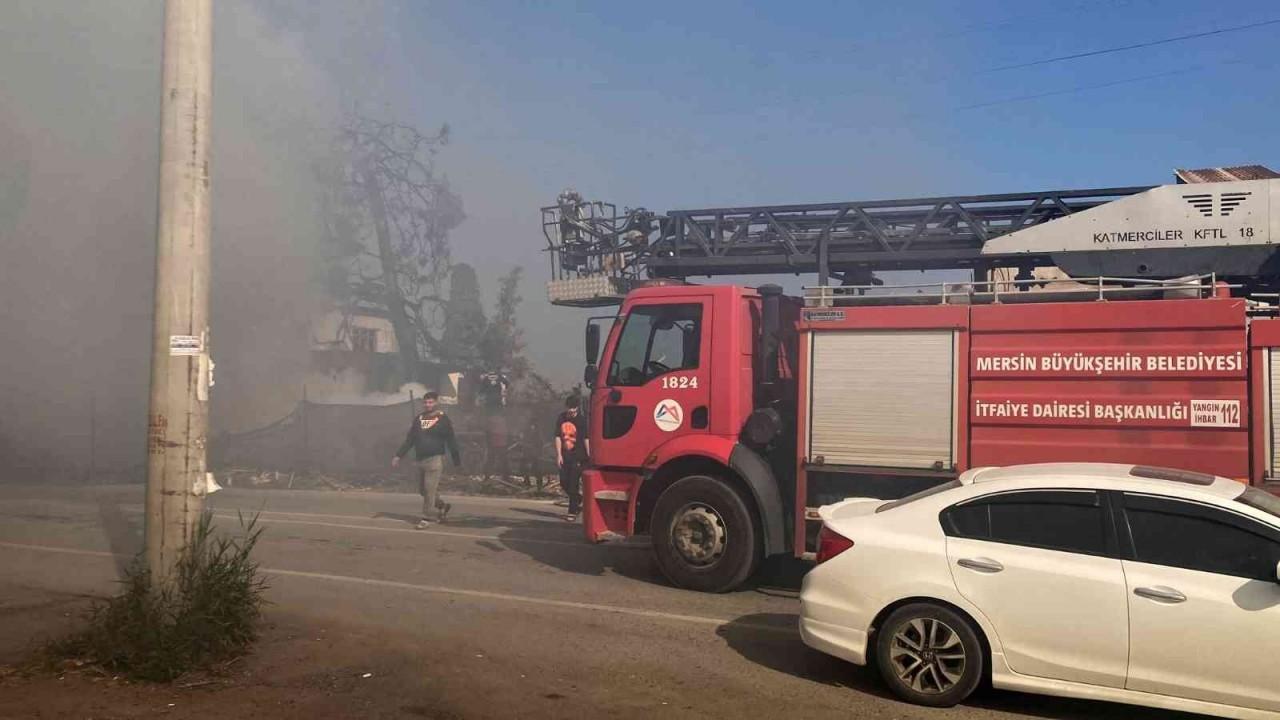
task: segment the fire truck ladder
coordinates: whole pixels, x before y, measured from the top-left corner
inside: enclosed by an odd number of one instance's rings
[[[674,278],[722,275],[817,273],[820,285],[828,285],[831,278],[853,282],[870,280],[875,270],[972,269],[980,279],[996,267],[1030,268],[1053,264],[1048,256],[1024,253],[1001,255],[982,254],[984,243],[996,237],[1042,224],[1148,190],[1147,186],[1096,189],[672,211],[662,216],[641,208],[618,213],[614,204],[584,201],[575,191],[565,191],[556,205],[542,208],[543,229],[552,263],[551,301],[556,304],[585,306],[615,304],[626,291],[645,278]]]
[[[641,208],[619,212],[612,204],[586,201],[574,191],[564,191],[555,205],[542,209],[544,234],[552,262],[551,302],[583,306],[616,304],[631,287],[644,279],[757,274],[817,274],[819,286],[873,284],[876,270],[971,269],[974,281],[985,282],[994,268],[1016,268],[1018,280],[1031,281],[1034,268],[1055,267],[1070,277],[1112,276],[1159,280],[1211,274],[1253,292],[1280,288],[1280,174],[1260,165],[1176,172],[1177,183],[1168,185],[675,211],[660,215]]]

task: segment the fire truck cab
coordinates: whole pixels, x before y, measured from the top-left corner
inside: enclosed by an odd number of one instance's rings
[[[795,392],[790,369],[770,375],[760,356],[764,304],[760,292],[737,286],[674,285],[635,290],[627,299],[605,345],[600,365],[587,367],[592,389],[589,408],[592,467],[584,473],[584,520],[589,538],[599,541],[647,532],[670,541],[655,543],[656,556],[665,573],[680,586],[704,590],[723,590],[745,581],[763,556],[791,552],[791,483],[785,481],[792,468],[774,445],[785,445],[778,399]],[[790,314],[793,328],[798,308],[775,295],[769,299],[770,312]],[[794,356],[794,332],[779,345]],[[588,357],[596,355],[588,339]]]

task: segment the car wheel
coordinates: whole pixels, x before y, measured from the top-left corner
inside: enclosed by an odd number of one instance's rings
[[[664,575],[678,587],[706,592],[726,592],[739,586],[754,572],[763,553],[763,545],[758,524],[749,504],[736,489],[719,479],[703,475],[694,475],[680,479],[664,491],[655,504],[650,527],[656,560]]]
[[[877,631],[876,660],[881,675],[894,693],[908,702],[935,707],[950,707],[966,699],[978,685],[985,671],[986,658],[976,630],[968,619],[943,606],[927,603],[916,603],[899,608],[891,614]]]

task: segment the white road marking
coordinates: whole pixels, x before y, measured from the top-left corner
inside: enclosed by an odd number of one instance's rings
[[[544,506],[553,505],[556,501],[552,499],[519,498],[486,496],[441,494],[441,497],[449,501],[467,504],[473,503],[478,504],[506,504],[510,503],[529,504]],[[419,495],[411,495],[411,497],[422,497]]]
[[[5,542],[0,542],[0,547],[6,547],[15,549],[40,551],[76,555],[112,558],[117,557],[117,554],[103,551],[97,551],[75,548],[50,546]]]
[[[734,619],[680,614],[620,606],[559,600],[522,595],[431,585],[425,585],[351,576],[270,568],[261,568],[267,574],[360,585],[372,587],[390,588],[485,600],[492,600],[577,610],[585,610],[652,619],[667,620],[714,626],[720,626],[731,623]],[[15,549],[108,558],[116,557],[113,553],[73,548],[1,542],[0,546]],[[741,625],[758,631],[791,635],[795,633],[794,629],[751,623]]]
[[[375,512],[371,515],[359,514],[329,514],[267,509],[253,510],[242,508],[220,508],[215,506],[211,509],[215,512],[219,512],[231,514],[238,511],[246,517],[260,513],[264,515],[284,515],[306,517],[337,519],[352,521],[357,520],[368,520],[372,521],[385,520],[401,523],[406,522],[399,517],[418,516],[411,513],[390,513],[382,511]],[[561,527],[565,525],[557,514],[554,521],[549,517],[544,521],[548,526]],[[131,506],[132,510],[141,511],[143,506]],[[511,528],[505,526],[495,526],[496,529],[506,530]]]
[[[257,490],[249,488],[224,488],[225,497],[252,497],[257,494],[261,497],[324,498],[329,499],[335,495],[356,496],[382,500],[421,500],[421,494],[415,493],[364,491],[355,491],[349,492],[317,490]],[[447,501],[462,504],[497,504],[502,505],[515,504],[545,506],[553,505],[556,501],[552,499],[542,499],[494,496],[458,495],[442,493],[441,497]]]
[[[419,535],[463,538],[475,540],[494,540],[518,544],[536,544],[566,546],[580,548],[618,547],[635,548],[643,548],[643,545],[603,545],[581,541],[572,541],[552,540],[471,533],[453,532],[434,530],[419,530],[415,528],[392,528],[369,525],[362,525],[264,517],[260,521],[267,524],[291,524],[350,529],[388,533],[406,533]],[[238,519],[235,514],[214,513],[214,517],[225,519]]]
[[[223,487],[223,496],[250,497],[287,497],[296,499],[311,498],[331,498],[344,495],[348,497],[356,496],[382,500],[421,499],[421,494],[404,492],[311,490],[259,489],[248,487]],[[547,499],[442,493],[441,497],[451,502],[467,504],[518,504],[546,506],[555,504],[556,499]],[[50,497],[49,487],[41,485],[8,485],[0,488],[0,502],[15,500],[57,500],[57,495]],[[135,493],[140,494],[146,490],[144,484],[109,484],[89,488],[95,498],[100,497],[107,499],[116,492],[126,495]],[[33,490],[37,494],[16,497],[4,496]]]
[[[733,619],[688,615],[602,604],[557,600],[512,594],[429,585],[311,572],[270,569],[264,569],[266,573],[387,588],[400,589],[455,596],[529,604],[570,609],[602,612],[655,619],[671,620],[717,626],[728,624]],[[762,625],[751,625],[754,629],[792,634],[793,630]]]
[[[257,512],[316,517],[324,517],[342,519],[382,519],[374,516],[379,515],[395,514],[394,511],[371,509],[369,515],[361,514],[332,514],[266,509],[266,497],[258,497],[260,507],[224,508],[217,507],[217,497],[211,504],[214,510],[232,511],[238,509],[246,515],[251,515]],[[503,505],[509,507],[513,505],[528,505],[547,508],[553,507],[553,501],[516,498],[503,498],[468,496],[442,496],[445,500],[463,509],[468,505]],[[42,507],[48,505],[93,508],[99,507],[97,503],[58,497],[49,498],[39,497],[7,498],[0,497],[0,508],[11,507],[17,504],[36,504]],[[142,504],[117,505],[125,511],[140,512],[143,508]],[[558,520],[562,515],[557,512],[553,512],[554,517],[548,515],[547,522]],[[406,495],[403,497],[415,499],[420,507],[420,495]],[[380,494],[379,499],[386,499],[390,494]],[[97,499],[110,501],[110,497]],[[233,498],[238,500],[247,498]]]
[[[580,541],[545,539],[435,530],[421,530],[414,528],[395,527],[367,524],[335,523],[267,517],[273,515],[282,515],[350,520],[373,520],[392,519],[371,517],[359,515],[320,514],[285,511],[260,510],[235,512],[215,509],[213,515],[218,518],[235,520],[252,518],[255,514],[260,515],[260,522],[267,524],[294,524],[393,533],[410,533],[420,535],[463,538],[478,540],[494,540],[519,544],[536,544],[588,548],[648,548],[643,544],[608,543],[604,544],[590,543],[584,538]],[[121,506],[122,511],[138,515],[144,511],[143,506]],[[494,530],[510,530],[505,526],[494,526]],[[67,501],[66,505],[91,507]]]
[[[405,522],[389,515],[394,514],[377,511],[372,515],[315,513],[265,509],[253,510],[242,508],[237,509],[212,507],[213,512],[231,513],[235,510],[239,510],[246,518],[259,513],[266,515],[288,515],[292,516],[352,520],[387,520],[401,523]],[[394,513],[398,515],[407,516],[411,513]]]

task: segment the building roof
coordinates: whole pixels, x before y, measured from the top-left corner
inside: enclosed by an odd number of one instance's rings
[[[1280,174],[1262,165],[1243,165],[1239,166],[1196,169],[1175,169],[1175,175],[1179,184],[1187,184],[1280,178]]]

